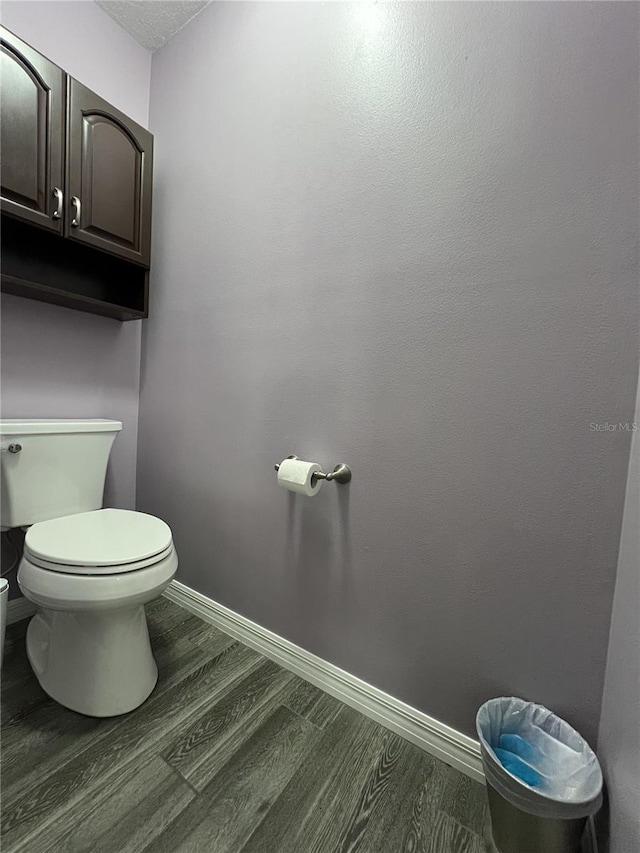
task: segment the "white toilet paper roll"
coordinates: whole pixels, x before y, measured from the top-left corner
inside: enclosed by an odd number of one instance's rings
[[[317,463],[313,463],[297,459],[285,459],[280,464],[277,477],[279,485],[288,490],[294,492],[308,496],[313,496],[319,491],[322,481],[314,478],[313,475],[317,472],[321,471],[321,467]]]

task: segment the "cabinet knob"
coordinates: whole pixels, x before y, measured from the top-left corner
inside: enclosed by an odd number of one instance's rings
[[[74,214],[71,223],[71,227],[77,227],[80,225],[81,209],[81,203],[80,199],[76,196],[72,196],[71,202],[74,210]]]
[[[52,217],[55,221],[61,219],[63,210],[63,193],[61,189],[55,186],[53,190],[53,195],[56,200],[56,209],[52,212]]]

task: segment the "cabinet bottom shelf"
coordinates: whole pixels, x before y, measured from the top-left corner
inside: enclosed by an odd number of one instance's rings
[[[122,321],[143,319],[148,316],[146,312],[136,310],[123,306],[75,293],[63,291],[54,287],[12,277],[3,273],[1,277],[1,291],[5,293],[32,299],[63,307],[84,311]]]
[[[2,219],[1,288],[3,292],[112,318],[120,321],[141,319],[148,316],[148,270],[142,267],[73,242],[60,236],[3,215]]]

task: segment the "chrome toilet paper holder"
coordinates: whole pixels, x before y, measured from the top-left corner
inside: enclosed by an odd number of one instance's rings
[[[335,467],[333,471],[327,474],[321,471],[313,473],[312,481],[317,480],[335,481],[336,482],[343,485],[348,484],[352,478],[352,472],[349,466],[343,463],[339,463]],[[287,459],[297,459],[298,457],[294,455],[289,455]],[[274,467],[276,472],[280,469],[280,465],[276,464]]]

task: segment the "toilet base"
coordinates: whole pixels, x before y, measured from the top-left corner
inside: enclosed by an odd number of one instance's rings
[[[158,671],[151,649],[144,607],[140,605],[132,608],[85,612],[57,611],[42,609],[33,617],[27,629],[26,642],[27,655],[33,670],[43,690],[58,703],[76,712],[93,717],[109,717],[124,714],[137,708],[154,689],[158,676]]]

